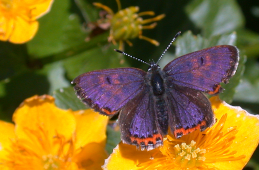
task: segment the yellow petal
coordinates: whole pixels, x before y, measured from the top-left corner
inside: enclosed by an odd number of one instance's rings
[[[152,151],[141,151],[136,149],[136,146],[132,145],[124,144],[122,142],[115,148],[114,148],[113,152],[108,159],[106,159],[103,169],[112,170],[116,169],[125,170],[129,170],[129,169],[133,170],[137,170],[138,168],[138,164],[144,162],[150,161],[153,158],[153,154],[159,151],[157,150],[159,149],[150,150]]]
[[[2,16],[0,16],[0,40],[5,41],[7,41],[9,38],[13,30],[14,24],[14,20],[11,18],[7,19],[6,17]]]
[[[14,129],[14,125],[11,123],[6,122],[2,121],[0,121],[0,160],[6,156],[8,152],[7,151],[6,149],[10,149],[11,144],[11,140],[15,138]],[[1,161],[0,163],[1,165]]]
[[[11,1],[7,0],[9,1],[4,1],[3,5],[2,3],[0,14],[1,12],[0,21],[0,40],[5,41],[9,40],[10,42],[19,44],[24,43],[32,39],[36,33],[38,29],[38,21],[35,20],[50,11],[50,9],[53,2],[53,0],[37,0],[39,1],[33,0],[15,1]]]
[[[73,114],[73,110],[63,110],[56,107],[54,102],[54,98],[45,94],[44,96],[34,96],[25,100],[16,110],[13,117],[13,121],[16,123],[15,130],[16,136],[20,139],[27,139],[29,138],[27,134],[28,130],[33,131],[39,131],[40,128],[47,134],[46,138],[50,141],[54,141],[53,140],[57,135],[62,135],[67,139],[71,138],[71,137],[74,132],[76,128],[76,121]]]
[[[105,150],[105,147],[102,145],[98,143],[90,143],[79,149],[81,150],[74,158],[77,163],[77,164],[79,168],[90,170],[96,170],[100,169],[101,170],[101,166],[104,164],[104,160],[106,159],[108,155]]]
[[[82,147],[87,144],[95,142],[96,143],[103,143],[104,146],[103,140],[104,142],[106,139],[106,128],[108,121],[109,117],[107,116],[100,115],[100,114],[96,112],[91,109],[87,109],[89,110],[81,111],[77,111],[75,114],[75,116],[77,124],[76,135],[77,135],[76,144],[76,149]]]
[[[223,169],[232,170],[242,169],[247,163],[251,157],[259,142],[259,116],[250,114],[241,108],[239,107],[234,107],[226,103],[221,101],[218,97],[212,97],[211,99],[212,107],[217,118],[221,117],[225,114],[227,114],[227,118],[224,126],[223,131],[227,132],[232,126],[236,127],[238,132],[237,133],[234,140],[233,144],[229,147],[230,151],[236,151],[237,153],[232,155],[235,156],[245,155],[245,158],[237,161],[232,161],[218,162],[213,164],[213,167],[216,167],[223,170]]]
[[[51,0],[42,0],[38,1],[32,0],[25,0],[25,2],[30,8],[31,9],[32,9],[31,13],[31,17],[34,19],[36,19],[42,16],[50,11],[52,4],[55,1]]]
[[[23,17],[17,16],[14,22],[14,24],[12,30],[12,32],[9,38],[9,41],[13,43],[18,43],[16,44],[24,43],[32,39],[36,33],[38,29],[38,21],[27,21],[22,18]],[[11,28],[9,28],[7,29],[11,29]]]

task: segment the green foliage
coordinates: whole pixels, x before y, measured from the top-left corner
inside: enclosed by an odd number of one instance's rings
[[[216,0],[205,1],[203,0],[193,0],[186,8],[186,10],[190,18],[197,27],[201,28],[203,35],[206,37],[222,34],[230,32],[244,25],[244,18],[241,12],[241,10],[239,6],[235,0],[222,1]]]
[[[115,131],[111,126],[107,126],[107,136],[106,149],[109,154],[111,154],[113,150],[121,140],[120,137],[120,131]]]
[[[35,37],[27,43],[22,45],[16,45],[5,42],[0,42],[0,118],[11,121],[12,114],[22,101],[27,98],[34,95],[53,94],[56,99],[57,106],[64,109],[71,109],[76,110],[88,108],[83,104],[77,98],[70,82],[79,75],[87,71],[110,68],[115,68],[128,66],[141,68],[146,70],[148,66],[113,51],[118,46],[107,42],[109,31],[94,35],[91,39],[86,39],[90,35],[89,28],[85,25],[90,22],[95,22],[99,17],[99,10],[91,4],[95,1],[87,0],[55,0],[51,10],[48,14],[39,19],[40,24],[39,29]],[[183,31],[174,44],[177,47],[171,47],[160,63],[164,65],[176,57],[205,48],[222,44],[228,44],[237,46],[240,51],[240,57],[239,66],[235,76],[231,79],[229,84],[222,86],[226,89],[220,96],[221,99],[243,107],[255,114],[259,114],[259,64],[258,60],[259,52],[259,31],[257,26],[251,27],[246,27],[243,23],[249,23],[252,16],[247,16],[246,7],[256,5],[251,2],[247,3],[242,1],[229,0],[225,1],[213,0],[208,1],[200,0],[195,0],[187,2],[166,0],[162,1],[121,1],[123,9],[130,6],[139,6],[140,12],[147,11],[154,11],[156,15],[165,13],[167,17],[157,22],[157,26],[153,29],[143,30],[143,35],[159,41],[161,46],[157,47],[143,40],[137,39],[131,40],[133,47],[129,47],[126,43],[124,51],[129,54],[147,61],[151,59],[157,60],[172,38],[179,31]],[[108,136],[106,149],[110,153],[120,139],[118,132],[109,127],[107,131]],[[110,7],[115,13],[117,10],[116,1],[108,1],[100,0],[99,2]],[[258,168],[258,158],[254,157],[248,167]],[[258,20],[252,24],[259,23]]]
[[[85,105],[79,100],[75,94],[75,92],[73,88],[71,87],[67,87],[69,88],[61,88],[55,91],[54,91],[53,95],[55,98],[55,104],[60,108],[65,109],[80,110],[84,110],[89,108],[89,107]]]

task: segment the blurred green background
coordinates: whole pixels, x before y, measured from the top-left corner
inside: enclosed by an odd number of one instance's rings
[[[131,58],[123,56],[113,51],[117,46],[107,42],[108,32],[94,36],[90,41],[84,40],[90,35],[85,23],[97,21],[100,9],[93,6],[92,2],[99,2],[110,7],[115,12],[119,11],[115,0],[101,0],[97,1],[87,0],[55,0],[50,12],[39,19],[40,27],[34,39],[23,45],[16,45],[6,42],[0,42],[0,119],[10,121],[14,111],[24,99],[34,95],[50,94],[56,96],[56,104],[62,108],[82,109],[86,107],[76,98],[70,82],[77,76],[88,71],[107,68],[113,68],[129,66],[141,68],[146,70],[148,66]],[[240,51],[240,61],[238,71],[229,84],[224,86],[225,90],[220,97],[232,105],[239,106],[254,114],[259,114],[259,1],[245,0],[199,0],[179,1],[165,0],[161,1],[149,0],[121,0],[122,9],[131,6],[139,6],[140,12],[147,11],[154,11],[156,15],[166,14],[165,18],[157,22],[158,26],[153,29],[143,31],[143,35],[159,41],[161,46],[156,47],[148,42],[137,38],[132,40],[133,46],[125,45],[124,52],[146,61],[152,58],[156,61],[178,31],[182,31],[181,35],[159,63],[163,66],[174,58],[193,51],[221,44],[229,44],[236,45]],[[109,153],[119,140],[119,136],[108,128],[108,149]],[[259,169],[259,149],[258,148],[245,170]]]

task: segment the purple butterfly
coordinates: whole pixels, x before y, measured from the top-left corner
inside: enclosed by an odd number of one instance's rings
[[[74,88],[78,96],[82,101],[102,114],[110,116],[120,112],[119,119],[119,123],[121,130],[121,138],[124,143],[135,145],[142,150],[150,150],[163,145],[163,137],[168,134],[168,127],[175,137],[179,138],[197,129],[203,131],[214,124],[214,115],[212,111],[210,101],[203,93],[214,94],[218,94],[223,90],[219,83],[226,83],[235,73],[238,65],[239,53],[236,47],[229,45],[220,45],[187,54],[177,58],[166,65],[163,70],[154,62],[147,63],[139,59],[138,60],[150,66],[147,72],[136,68],[121,68],[92,71],[81,75],[74,79],[71,83],[76,84]],[[180,33],[179,31],[158,60],[159,61],[175,39]],[[135,58],[123,52],[115,50],[128,56]]]

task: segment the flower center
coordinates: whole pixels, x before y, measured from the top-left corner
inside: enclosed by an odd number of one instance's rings
[[[190,144],[188,145],[185,143],[178,144],[174,146],[174,150],[176,155],[176,163],[181,167],[185,168],[189,168],[198,167],[202,165],[202,164],[205,160],[204,153],[205,155],[206,151],[205,149],[196,148],[196,142],[192,140]]]
[[[59,169],[61,161],[62,161],[58,156],[48,155],[44,155],[43,157],[42,155],[43,165],[44,169],[49,170]]]
[[[138,36],[141,29],[141,22],[138,20],[140,19],[137,14],[137,13],[139,10],[139,8],[137,7],[132,7],[134,6],[121,10],[117,13],[115,15],[112,19],[111,24],[111,31],[113,35],[112,39],[118,40],[122,39],[124,40],[134,38]]]

